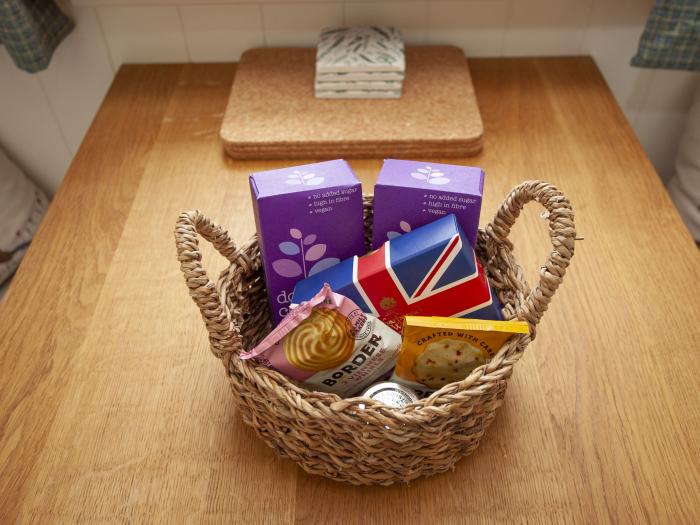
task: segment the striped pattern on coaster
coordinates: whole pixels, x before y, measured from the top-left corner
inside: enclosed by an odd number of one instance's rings
[[[397,91],[402,89],[403,82],[389,81],[358,81],[336,82],[324,82],[317,79],[315,83],[315,92],[324,91],[357,90]]]
[[[334,91],[326,90],[316,90],[314,95],[318,98],[358,99],[384,99],[401,98],[401,90],[388,91],[386,90],[371,90],[349,89],[347,90],[338,90]]]
[[[363,72],[341,73],[319,73],[317,70],[316,75],[316,80],[320,82],[326,82],[367,81],[397,81],[402,82],[404,79],[404,72]]]
[[[404,46],[401,34],[397,28],[391,27],[371,26],[367,27],[340,27],[323,29],[317,48],[316,61],[316,71],[320,73],[357,72],[377,71],[392,72],[403,72],[405,68]]]

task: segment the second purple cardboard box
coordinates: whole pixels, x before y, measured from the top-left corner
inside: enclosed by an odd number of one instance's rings
[[[342,260],[365,253],[361,184],[347,163],[342,160],[330,161],[250,174],[250,183],[256,224],[273,321],[275,325],[287,314],[296,282],[331,266]]]
[[[374,250],[386,241],[436,220],[445,215],[453,213],[456,217],[469,242],[474,246],[479,222],[484,182],[484,173],[482,169],[475,167],[386,159],[382,167],[374,191],[374,212],[372,246]]]

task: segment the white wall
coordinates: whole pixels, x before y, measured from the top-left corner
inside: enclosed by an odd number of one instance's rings
[[[408,42],[454,43],[463,47],[469,56],[569,55],[592,54],[661,176],[670,175],[677,144],[698,74],[640,69],[629,67],[652,0],[522,0],[376,1],[320,2],[211,0],[210,5],[184,0],[182,5],[175,0],[76,0],[66,10],[76,19],[77,27],[58,49],[48,70],[33,76],[17,70],[4,50],[0,51],[0,142],[12,157],[51,194],[59,184],[119,66],[125,62],[235,61],[246,48],[267,45],[314,45],[320,28],[325,25],[377,23],[399,25]]]

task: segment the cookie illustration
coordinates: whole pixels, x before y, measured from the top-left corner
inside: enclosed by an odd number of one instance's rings
[[[486,362],[485,358],[479,349],[464,341],[452,339],[443,339],[427,345],[425,351],[417,357],[412,371],[419,382],[433,388],[437,389],[452,382],[459,381],[467,377],[472,370]]]
[[[312,311],[311,315],[295,328],[284,340],[284,353],[289,363],[298,368],[309,371],[319,371],[337,367],[350,358],[354,347],[353,330],[351,325],[347,318],[335,310],[317,308]]]

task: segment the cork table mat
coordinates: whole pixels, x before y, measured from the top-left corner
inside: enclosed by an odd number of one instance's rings
[[[220,133],[226,150],[235,159],[274,159],[354,157],[416,157],[420,156],[461,157],[476,154],[482,149],[483,126],[466,60],[461,49],[451,46],[406,46],[406,74],[401,99],[391,100],[315,99],[314,94],[315,48],[256,48],[244,52],[237,70]]]

